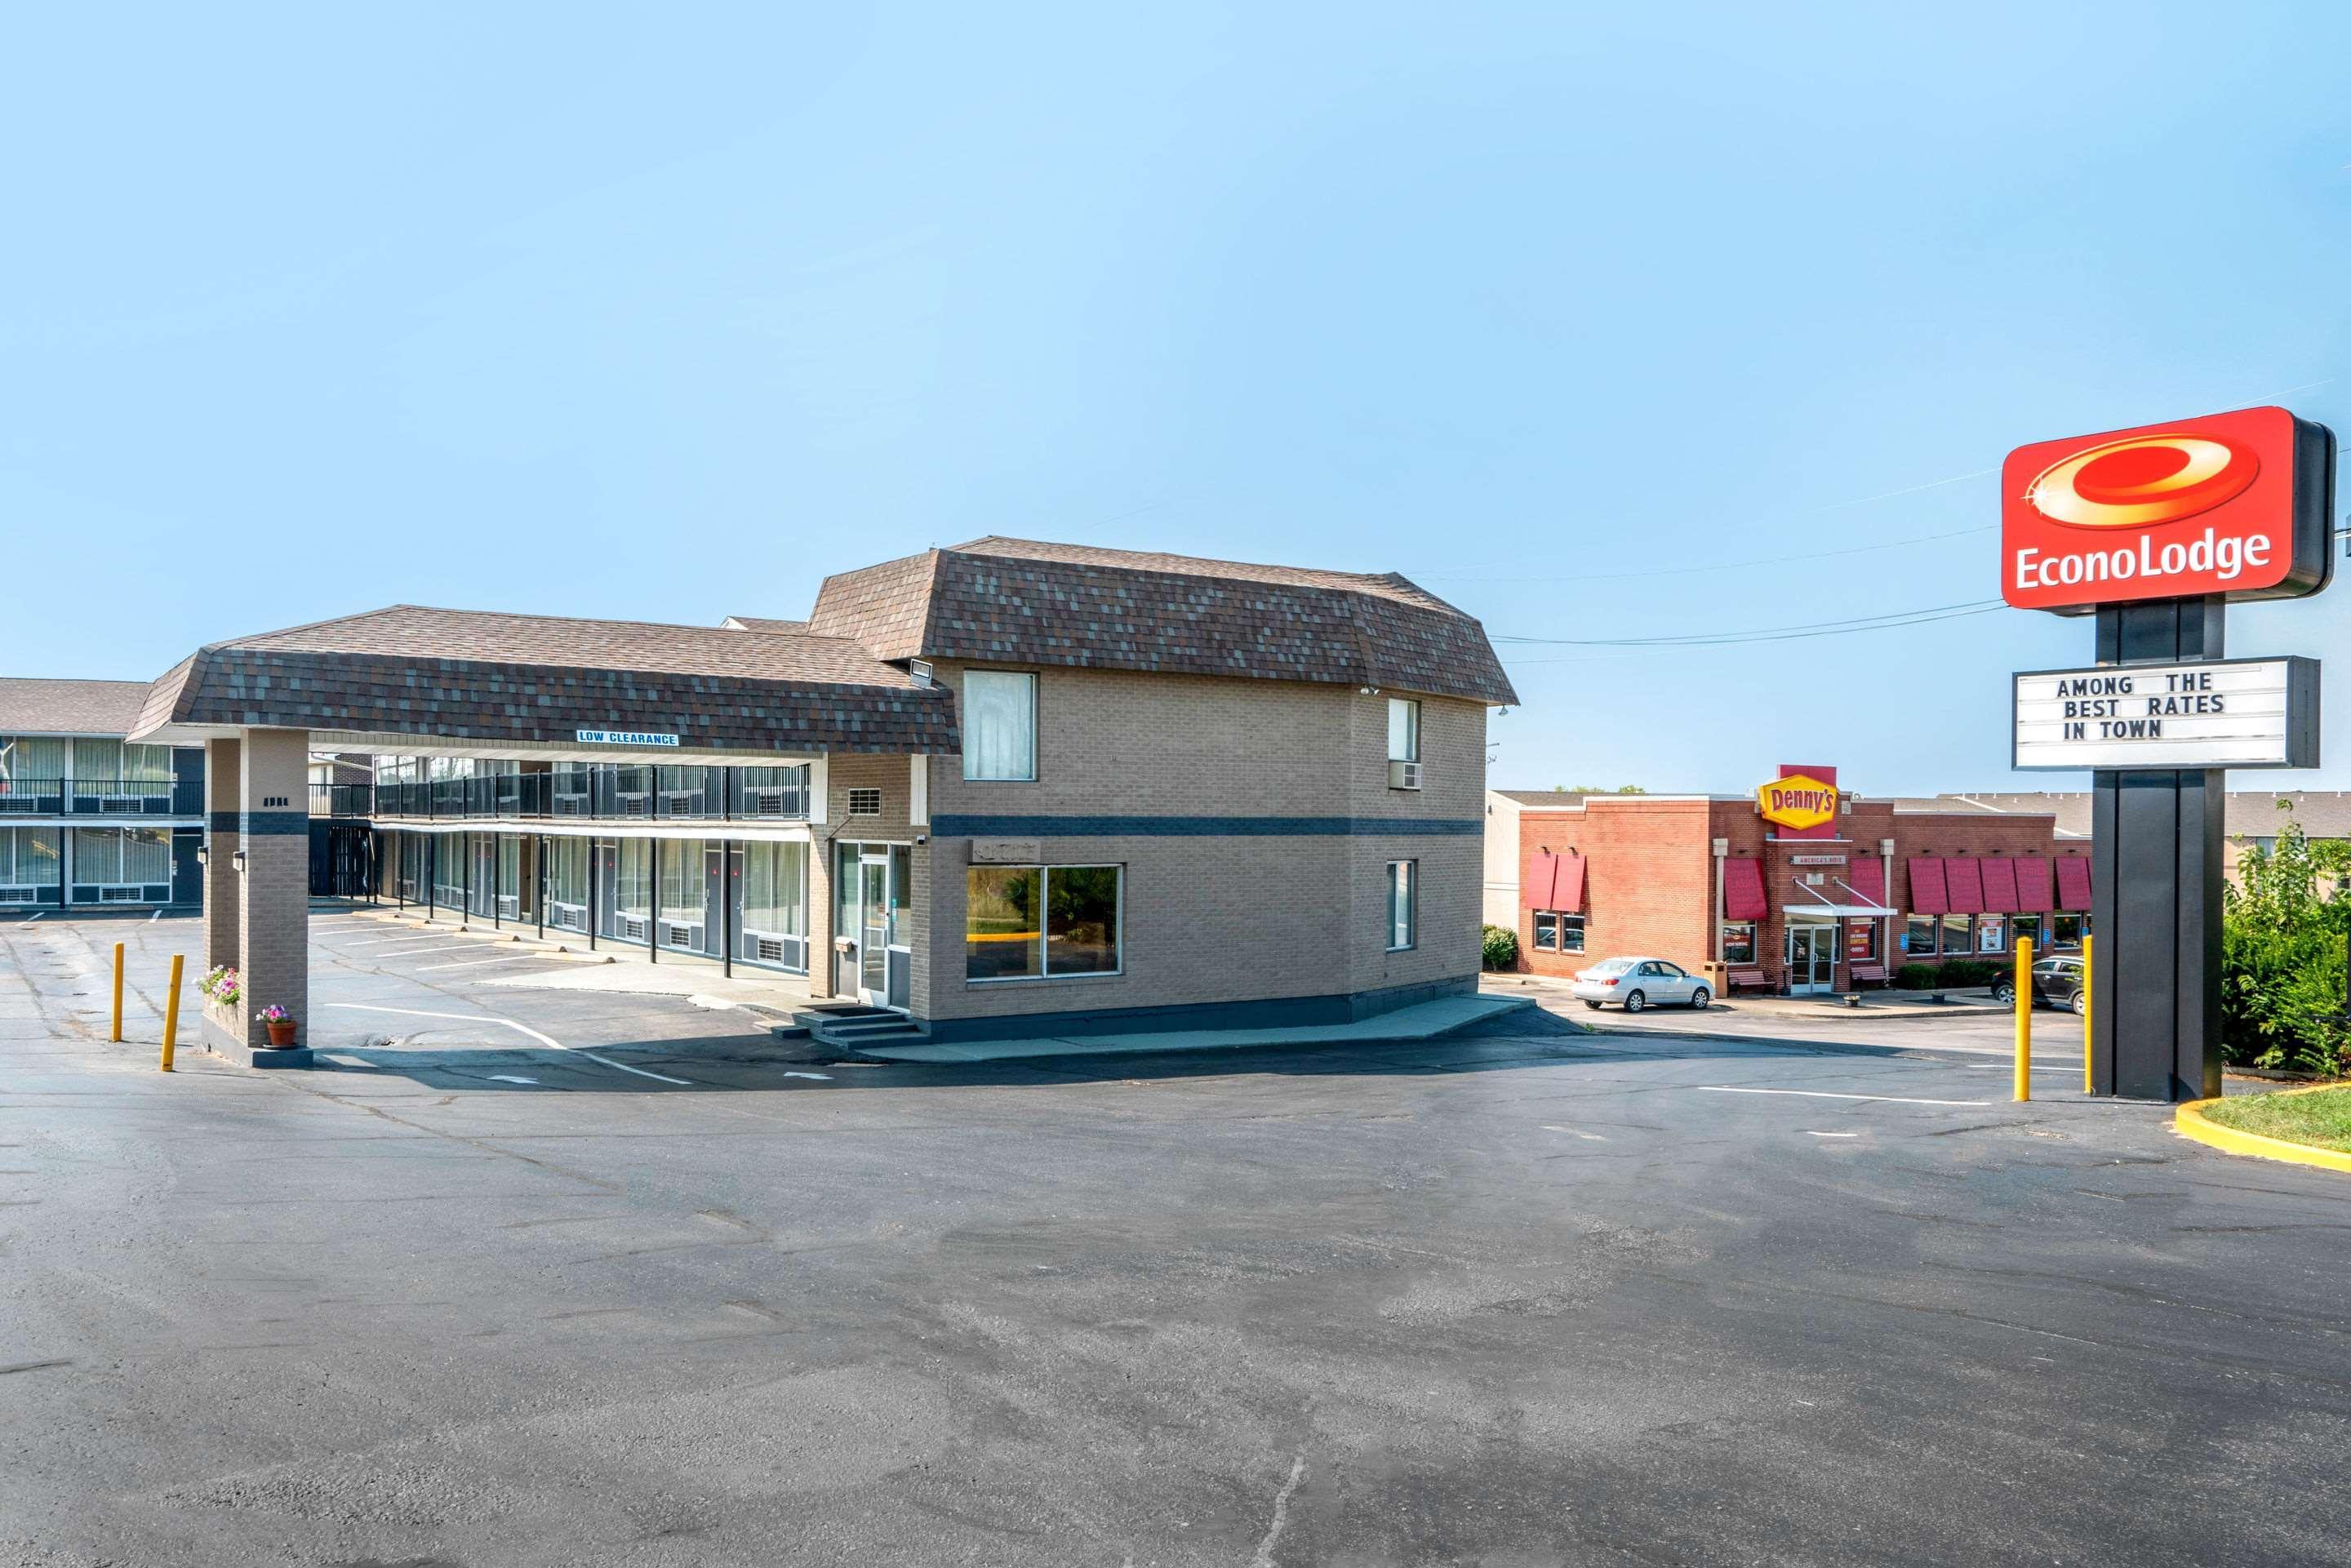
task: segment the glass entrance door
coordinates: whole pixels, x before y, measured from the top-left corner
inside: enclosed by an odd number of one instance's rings
[[[877,856],[870,852],[859,861],[860,919],[858,928],[860,946],[859,989],[868,1006],[888,1006],[887,959],[889,942],[888,920],[891,908],[890,863],[886,852]]]
[[[1802,923],[1791,920],[1786,928],[1786,972],[1790,994],[1802,995],[1817,994],[1834,989],[1838,929],[1834,923]]]

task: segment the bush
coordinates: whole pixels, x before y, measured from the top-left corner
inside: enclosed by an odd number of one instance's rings
[[[1913,963],[1901,966],[1895,973],[1895,985],[1900,989],[1918,991],[1933,989],[1938,983],[1938,970],[1935,966],[1922,963]]]
[[[1970,988],[1991,986],[2000,976],[2003,967],[1981,960],[1970,958],[1952,958],[1943,962],[1940,968],[1939,988],[1949,989]]]
[[[1482,938],[1483,966],[1488,970],[1503,970],[1515,969],[1519,954],[1518,939],[1515,932],[1507,927],[1487,924],[1483,928]]]
[[[2269,852],[2252,846],[2239,862],[2241,884],[2224,887],[2222,988],[2222,1055],[2231,1064],[2334,1076],[2351,1071],[2351,1034],[2343,1019],[2346,928],[2351,928],[2351,904],[2344,902],[2344,878],[2351,867],[2351,847],[2339,841],[2312,843],[2289,816]],[[2335,883],[2330,896],[2321,896],[2321,878]]]

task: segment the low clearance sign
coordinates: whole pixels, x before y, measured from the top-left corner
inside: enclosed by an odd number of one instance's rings
[[[2024,445],[2009,454],[2002,469],[2002,597],[2011,607],[2081,614],[2106,603],[2220,594],[2235,601],[2296,597],[2324,589],[2331,574],[2330,524],[2334,482],[2334,441],[2327,428],[2275,407],[2262,407],[2161,424]]]

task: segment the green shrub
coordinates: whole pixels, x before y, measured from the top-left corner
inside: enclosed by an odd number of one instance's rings
[[[1935,966],[1922,963],[1913,963],[1901,966],[1895,973],[1895,984],[1898,988],[1922,991],[1935,988],[1938,982],[1938,970]]]
[[[2346,927],[2351,929],[2351,904],[2345,902],[2344,878],[2351,869],[2351,846],[2340,841],[2310,841],[2288,816],[2269,852],[2251,846],[2238,862],[2241,884],[2224,888],[2222,987],[2222,1054],[2232,1064],[2334,1076],[2351,1070],[2351,1036],[2343,1019]],[[2334,886],[2322,897],[2322,878]]]
[[[1482,938],[1483,966],[1488,970],[1515,970],[1519,954],[1518,937],[1515,932],[1507,927],[1487,924],[1483,928]]]
[[[1939,988],[1948,989],[1971,988],[1991,985],[2001,973],[2001,967],[1980,959],[1958,957],[1945,960],[1940,967]]]

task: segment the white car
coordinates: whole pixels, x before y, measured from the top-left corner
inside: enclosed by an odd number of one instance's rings
[[[1700,1010],[1709,1006],[1710,991],[1703,980],[1670,962],[1655,957],[1611,957],[1578,973],[1571,992],[1593,1010],[1609,1002],[1617,1002],[1627,1013],[1637,1013],[1655,1004],[1684,1004]]]

